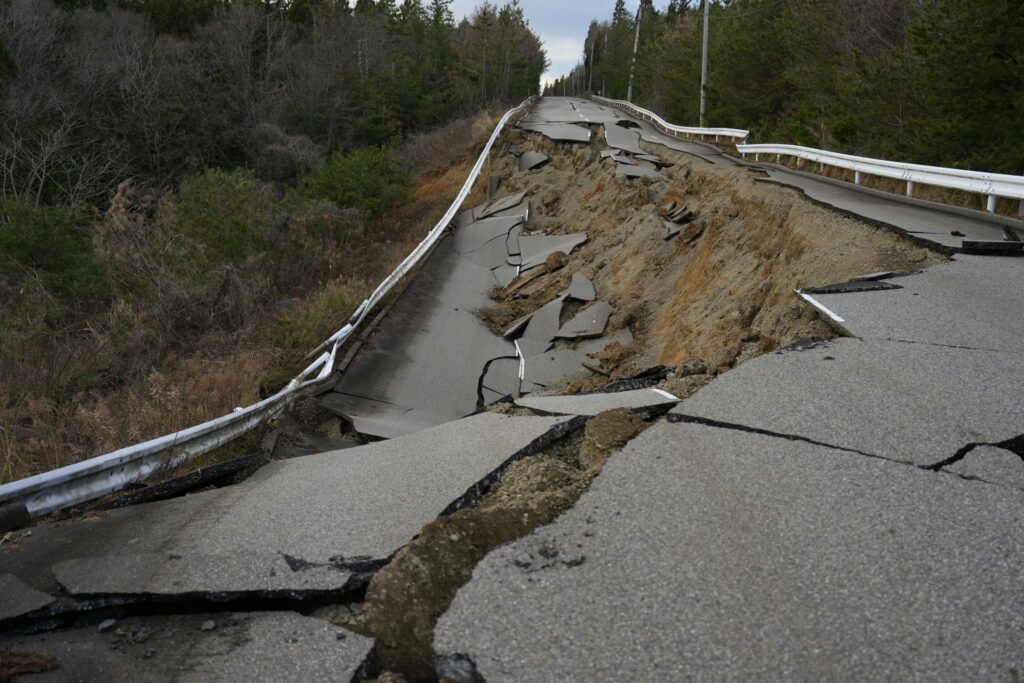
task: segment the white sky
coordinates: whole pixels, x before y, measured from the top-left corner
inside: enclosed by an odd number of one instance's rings
[[[551,65],[550,70],[542,76],[545,83],[569,71],[581,56],[588,26],[592,19],[603,21],[610,19],[616,0],[519,0],[532,29],[541,37]],[[469,14],[480,4],[480,0],[453,0],[451,7],[457,21]],[[626,0],[626,8],[635,14],[640,0]],[[655,5],[660,9],[667,5],[667,0],[656,0]],[[495,4],[501,6],[505,0],[494,0]]]

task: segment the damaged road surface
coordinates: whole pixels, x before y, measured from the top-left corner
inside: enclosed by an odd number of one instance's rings
[[[479,494],[478,485],[568,417],[513,417],[487,413],[389,441],[272,463],[241,484],[165,501],[115,510],[78,521],[37,526],[17,541],[18,548],[0,553],[5,623],[30,623],[86,615],[110,606],[144,612],[152,609],[190,611],[216,609],[218,604],[305,606],[353,599],[371,575],[436,516],[472,501]]]
[[[570,98],[542,98],[510,132],[488,166],[488,202],[464,210],[321,403],[371,444],[273,462],[240,483],[159,502],[71,516],[0,537],[0,678],[37,672],[40,680],[399,680],[415,681],[936,680],[1022,681],[1024,670],[1024,258],[964,254],[954,232],[976,242],[1004,232],[997,219],[886,197],[770,165],[749,165],[705,144],[674,138],[607,106]]]
[[[612,458],[575,507],[549,526],[486,556],[439,623],[434,638],[440,674],[455,681],[770,680],[1011,680],[1024,663],[1024,546],[1022,493],[786,439],[703,425],[658,423]]]

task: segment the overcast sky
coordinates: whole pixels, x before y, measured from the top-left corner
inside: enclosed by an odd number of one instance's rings
[[[520,4],[531,26],[544,42],[544,47],[551,62],[550,71],[543,76],[545,82],[568,72],[581,56],[584,40],[591,19],[610,20],[616,0],[520,0]],[[471,13],[476,6],[480,4],[480,0],[453,0],[451,8],[457,20]],[[635,13],[640,0],[626,0],[626,9]],[[667,4],[667,0],[655,0],[655,6],[662,10]],[[502,5],[505,0],[495,0],[495,4]]]

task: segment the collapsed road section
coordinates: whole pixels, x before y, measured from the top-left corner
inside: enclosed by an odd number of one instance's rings
[[[1015,680],[1024,669],[1024,414],[1022,342],[1024,259],[968,254],[942,231],[987,238],[1020,228],[953,212],[930,224],[936,208],[870,194],[871,216],[857,214],[860,189],[827,183],[831,198],[771,182],[766,165],[746,165],[709,146],[666,136],[616,110],[580,100],[544,98],[502,139],[487,183],[491,198],[461,215],[323,403],[365,437],[388,440],[270,463],[240,483],[155,503],[85,514],[3,536],[0,555],[0,661],[48,680],[118,676],[279,679],[288,665],[303,678],[406,680],[717,680],[728,678]]]

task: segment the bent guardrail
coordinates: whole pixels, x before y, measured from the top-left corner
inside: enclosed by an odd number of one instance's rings
[[[735,140],[745,140],[750,135],[748,130],[728,128],[709,128],[681,126],[669,123],[656,114],[625,100],[614,100],[594,95],[593,100],[624,110],[643,120],[649,121],[667,133],[673,135],[683,134],[688,136],[713,137],[717,140],[723,137]]]
[[[794,145],[778,144],[738,144],[737,149],[742,156],[753,154],[756,162],[760,159],[760,154],[775,155],[780,162],[782,157],[791,157],[820,164],[822,170],[827,166],[854,171],[854,182],[859,185],[862,181],[862,174],[866,174],[906,181],[906,195],[912,195],[915,184],[927,185],[987,195],[987,211],[995,212],[997,197],[1024,200],[1024,176],[1020,176],[938,167],[868,158]]]
[[[305,389],[323,383],[334,371],[339,349],[394,287],[401,280],[414,269],[444,233],[472,189],[495,142],[508,121],[531,103],[532,97],[504,114],[490,137],[458,195],[445,214],[424,239],[354,312],[347,323],[314,351],[321,354],[281,391],[257,403],[204,423],[81,462],[0,486],[0,505],[22,503],[33,518],[110,494],[131,483],[142,481],[160,469],[176,466],[226,443],[254,428],[265,420],[280,413],[294,396]]]

